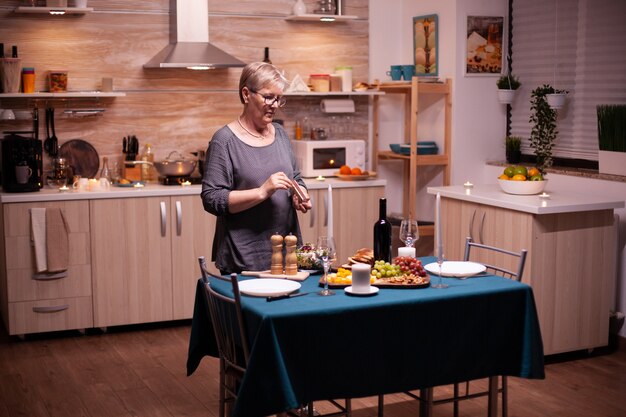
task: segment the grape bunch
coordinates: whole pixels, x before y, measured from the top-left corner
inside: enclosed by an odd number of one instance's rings
[[[411,257],[403,257],[399,256],[394,259],[393,263],[398,266],[400,270],[402,275],[410,275],[427,276],[426,272],[423,267],[421,261],[415,258]]]
[[[378,277],[376,278],[381,278],[397,276],[401,275],[402,273],[399,265],[389,263],[381,260],[376,260],[371,273],[371,275]]]

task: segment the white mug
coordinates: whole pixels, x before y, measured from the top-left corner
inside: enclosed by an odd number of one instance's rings
[[[370,292],[370,285],[371,266],[367,264],[357,263],[352,265],[352,291],[355,293],[361,293],[365,294]]]
[[[89,181],[87,178],[78,178],[73,184],[72,186],[75,190],[80,191],[88,191]]]
[[[25,165],[20,165],[15,167],[15,171],[16,181],[19,184],[26,184],[31,176],[32,176],[33,171],[32,170],[29,166]]]

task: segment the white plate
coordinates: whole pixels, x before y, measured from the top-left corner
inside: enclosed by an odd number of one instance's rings
[[[289,294],[301,288],[301,283],[283,279],[262,278],[260,279],[253,279],[241,281],[239,283],[239,288],[241,293],[252,296],[257,296],[261,297],[274,296]]]
[[[352,295],[361,296],[369,296],[378,293],[379,290],[380,289],[374,286],[370,286],[369,292],[363,293],[365,292],[355,292],[352,288],[352,286],[349,286],[344,289],[344,291]]]
[[[481,264],[473,262],[453,261],[444,261],[441,270],[441,275],[449,277],[466,277],[482,273],[486,271],[486,267]],[[430,273],[435,275],[439,275],[439,267],[437,263],[433,262],[424,266],[424,269]]]

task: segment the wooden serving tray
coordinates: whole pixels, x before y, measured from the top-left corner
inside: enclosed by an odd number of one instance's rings
[[[427,288],[430,284],[430,278],[428,281],[422,284],[411,284],[391,283],[381,280],[376,281],[370,285],[380,288],[403,289],[412,289]],[[342,289],[352,285],[353,284],[345,284],[329,283],[328,287],[332,289]],[[322,276],[319,281],[319,286],[323,287],[325,283],[324,277]]]

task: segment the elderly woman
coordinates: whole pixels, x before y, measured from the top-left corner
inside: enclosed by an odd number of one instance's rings
[[[249,64],[242,71],[239,86],[239,96],[244,109],[238,118],[217,131],[210,142],[207,150],[201,196],[205,210],[217,216],[217,221],[213,244],[212,259],[222,273],[240,272],[244,270],[270,270],[272,249],[270,238],[275,233],[285,236],[291,233],[301,241],[299,226],[295,210],[305,212],[311,208],[309,197],[297,166],[287,134],[281,126],[273,121],[276,110],[285,105],[286,101],[282,94],[289,83],[280,70],[271,64],[258,62]],[[300,198],[294,191],[293,179],[300,186],[304,198]]]

